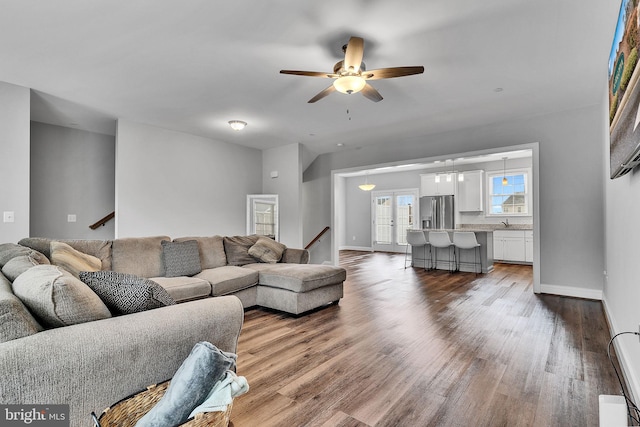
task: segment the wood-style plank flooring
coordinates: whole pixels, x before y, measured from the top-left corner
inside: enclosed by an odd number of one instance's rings
[[[272,311],[253,309],[246,312],[238,348],[238,374],[247,377],[251,391],[235,400],[231,419],[234,427],[306,426],[598,426],[598,394],[619,394],[619,386],[606,355],[609,334],[601,302],[532,293],[532,267],[516,265],[497,264],[491,274],[428,272],[418,268],[403,268],[404,255],[342,251],[341,264],[348,271],[343,298],[340,303],[298,318]]]

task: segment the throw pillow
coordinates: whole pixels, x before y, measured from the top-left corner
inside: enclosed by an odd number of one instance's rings
[[[24,256],[28,256],[37,264],[50,264],[49,259],[42,253],[36,250],[30,248],[15,244],[0,244],[0,267],[4,267],[8,262],[17,257]]]
[[[248,253],[249,248],[253,246],[258,240],[259,236],[255,235],[248,236],[240,236],[224,237],[223,242],[228,264],[234,266],[241,266],[247,264],[255,263],[255,259]]]
[[[98,271],[94,272],[80,272],[80,279],[90,287],[104,302],[111,311],[116,314],[128,314],[152,309],[175,304],[174,300],[170,296],[167,291],[154,281],[129,274],[110,271]]]
[[[192,276],[201,272],[201,266],[198,241],[194,240],[190,240],[181,242],[173,242],[162,240],[163,259],[165,268],[165,277]]]
[[[18,297],[44,326],[57,327],[72,325],[111,317],[109,310],[96,294],[85,284],[65,270],[53,265],[38,265],[29,269],[16,278],[12,285],[14,294]]]
[[[52,264],[61,267],[77,277],[81,271],[101,271],[102,263],[98,258],[88,254],[83,253],[73,248],[69,244],[57,241],[52,241],[50,244],[50,255]]]
[[[12,282],[21,274],[29,269],[34,266],[42,264],[48,264],[48,260],[46,263],[40,263],[37,259],[30,255],[20,255],[9,260],[2,268],[2,273]]]
[[[256,243],[248,250],[249,255],[264,263],[275,263],[279,262],[286,248],[286,246],[268,237],[260,237]]]
[[[42,331],[42,328],[20,300],[13,292],[11,288],[11,284],[7,278],[0,274],[0,343],[9,341],[31,335],[36,333]]]

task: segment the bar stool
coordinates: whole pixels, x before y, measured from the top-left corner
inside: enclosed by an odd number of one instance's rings
[[[440,248],[442,249],[447,248],[449,252],[448,255],[449,271],[451,274],[454,270],[451,267],[451,249],[453,245],[452,241],[450,240],[448,232],[444,231],[429,231],[429,244],[436,250],[432,250],[432,258],[431,262],[432,268],[437,268],[437,249]],[[455,249],[454,251],[454,266],[455,264]],[[435,253],[435,262],[433,257]]]
[[[405,264],[404,269],[408,268],[406,263],[408,254],[409,245],[412,247],[412,254],[413,252],[413,247],[423,246],[423,255],[424,269],[426,270],[427,261],[426,254],[427,246],[429,246],[429,243],[424,232],[420,230],[409,230],[408,228],[406,238],[407,242],[405,254]],[[413,254],[412,259],[411,266],[413,266]]]
[[[457,232],[457,231],[453,233],[453,243],[459,254],[460,250],[465,250],[474,249],[474,271],[477,276],[478,272],[476,270],[476,265],[480,266],[480,272],[482,272],[482,268],[481,261],[479,261],[480,244],[477,241],[476,236],[474,232]],[[458,254],[457,261],[458,259],[457,271],[461,270],[460,269],[460,258]]]

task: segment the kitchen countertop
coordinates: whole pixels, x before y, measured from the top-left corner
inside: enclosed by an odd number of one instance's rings
[[[482,229],[478,228],[477,228],[466,227],[461,229],[460,228],[456,229],[423,229],[421,230],[425,232],[440,231],[452,232],[459,231],[467,231],[479,233],[487,233],[491,232],[491,234],[494,230],[493,229],[483,228]]]
[[[460,224],[458,227],[459,230],[472,231],[484,231],[507,230],[533,230],[533,224],[509,224],[508,228],[501,224]]]

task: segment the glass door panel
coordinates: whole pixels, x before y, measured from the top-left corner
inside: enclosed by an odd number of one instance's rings
[[[411,229],[416,227],[415,219],[417,218],[418,196],[418,190],[400,190],[402,191],[378,192],[372,193],[373,213],[372,246],[375,251],[398,252],[405,252],[406,236],[407,229]]]

